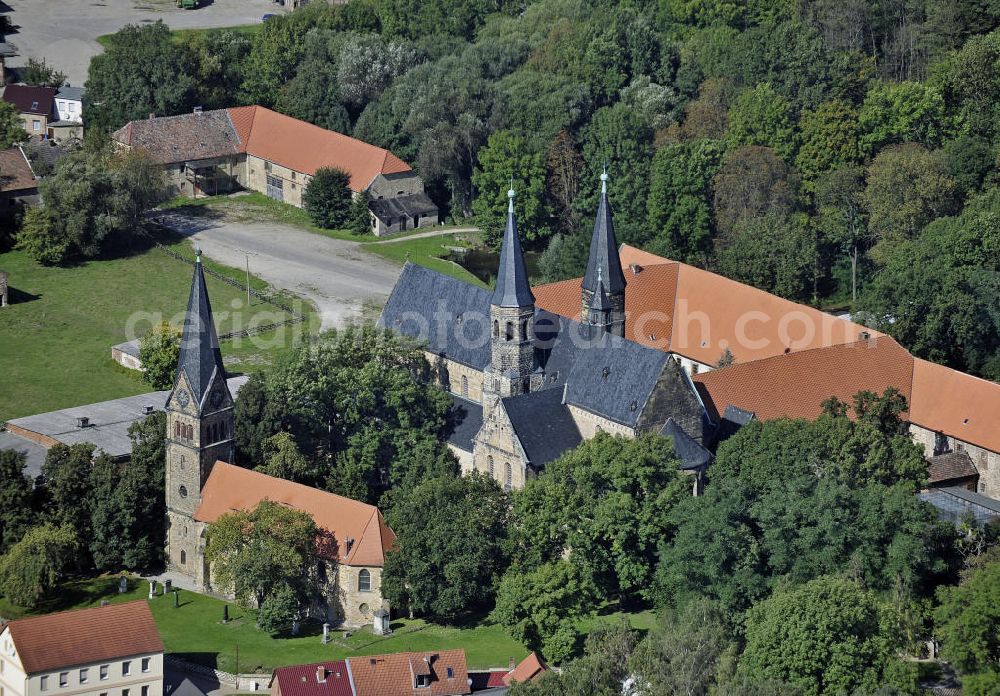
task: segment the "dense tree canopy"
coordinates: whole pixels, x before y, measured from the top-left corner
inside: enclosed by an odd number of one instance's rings
[[[510,510],[509,497],[492,478],[476,474],[459,478],[447,477],[433,478],[394,496],[387,520],[397,536],[398,549],[387,556],[382,583],[382,592],[396,608],[449,621],[458,620],[489,605],[507,563],[508,550],[506,541]]]

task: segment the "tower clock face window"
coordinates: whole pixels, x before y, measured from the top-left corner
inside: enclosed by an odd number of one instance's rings
[[[186,487],[182,485],[181,487],[180,485],[178,492],[181,498],[186,498],[188,494]]]
[[[182,407],[186,407],[190,402],[190,395],[186,389],[182,388],[178,391],[177,398],[178,402]]]

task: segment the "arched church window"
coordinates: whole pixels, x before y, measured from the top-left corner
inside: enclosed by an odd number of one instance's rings
[[[495,476],[494,469],[494,461],[492,455],[487,456],[488,472],[491,477]]]
[[[176,421],[174,423],[174,437],[179,439],[180,435],[180,423]]]
[[[512,467],[508,461],[505,465],[505,489],[509,492],[512,488]]]
[[[468,396],[469,392],[469,387],[468,380],[467,376],[463,375],[461,384],[462,394],[464,396]]]
[[[186,428],[187,431],[186,436],[188,440],[192,440],[193,438],[193,426],[189,424]]]
[[[363,569],[359,572],[358,581],[358,590],[362,592],[371,592],[371,574],[367,569]]]
[[[186,552],[183,550],[181,550],[180,555],[180,562],[182,565],[186,564]]]
[[[493,325],[493,334],[494,338],[498,338],[499,336],[499,324],[498,320],[494,320]]]
[[[527,321],[522,321],[520,331],[520,340],[527,340]]]
[[[513,340],[513,322],[507,321],[505,329],[505,339],[508,341]]]

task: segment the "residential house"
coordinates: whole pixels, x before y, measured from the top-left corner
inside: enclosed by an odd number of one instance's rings
[[[54,112],[55,120],[49,124],[50,137],[60,142],[72,139],[82,139],[84,134],[83,125],[83,108],[84,88],[65,85],[57,89],[54,100]]]
[[[205,557],[204,536],[209,525],[233,510],[251,510],[266,498],[311,515],[320,531],[312,572],[320,597],[308,613],[327,622],[357,626],[374,623],[378,610],[389,610],[380,590],[385,554],[396,540],[377,507],[227,463],[234,460],[234,399],[227,383],[199,255],[195,265],[174,385],[166,398],[167,426],[166,450],[167,562],[170,570],[191,577],[199,587],[228,594],[231,588],[213,585],[212,567]]]
[[[350,175],[349,186],[354,195],[365,195],[373,202],[404,199],[399,205],[386,211],[380,202],[373,208],[372,229],[377,234],[437,224],[437,208],[424,193],[422,181],[407,164],[387,150],[270,110],[259,105],[207,111],[197,110],[189,114],[132,121],[111,135],[120,148],[143,150],[163,165],[169,185],[178,194],[193,197],[214,195],[242,188],[260,192],[283,202],[302,208],[304,190],[319,168],[339,167]]]
[[[412,652],[349,658],[342,660],[277,668],[273,671],[270,686],[271,696],[412,696],[417,693],[432,696],[456,696],[472,693],[464,650],[447,650],[436,652]]]
[[[13,84],[5,87],[3,91],[3,99],[14,106],[22,117],[24,130],[32,137],[51,137],[55,134],[49,132],[49,123],[58,120],[58,116],[53,118],[55,96],[58,90],[54,88],[48,87]]]
[[[6,696],[110,696],[163,696],[163,644],[146,601],[124,603],[63,612],[12,621],[0,632],[0,688]]]
[[[31,166],[24,152],[20,147],[15,146],[0,152],[0,221],[15,219],[24,206],[38,204],[38,192],[37,181]]]

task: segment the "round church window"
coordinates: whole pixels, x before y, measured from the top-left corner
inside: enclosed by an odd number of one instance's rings
[[[182,486],[179,487],[179,491],[178,491],[181,498],[186,498],[187,496],[187,491],[186,487],[182,485]]]
[[[362,603],[359,607],[359,611],[363,614],[362,615],[366,616],[370,613],[370,608],[368,604],[366,603]]]

